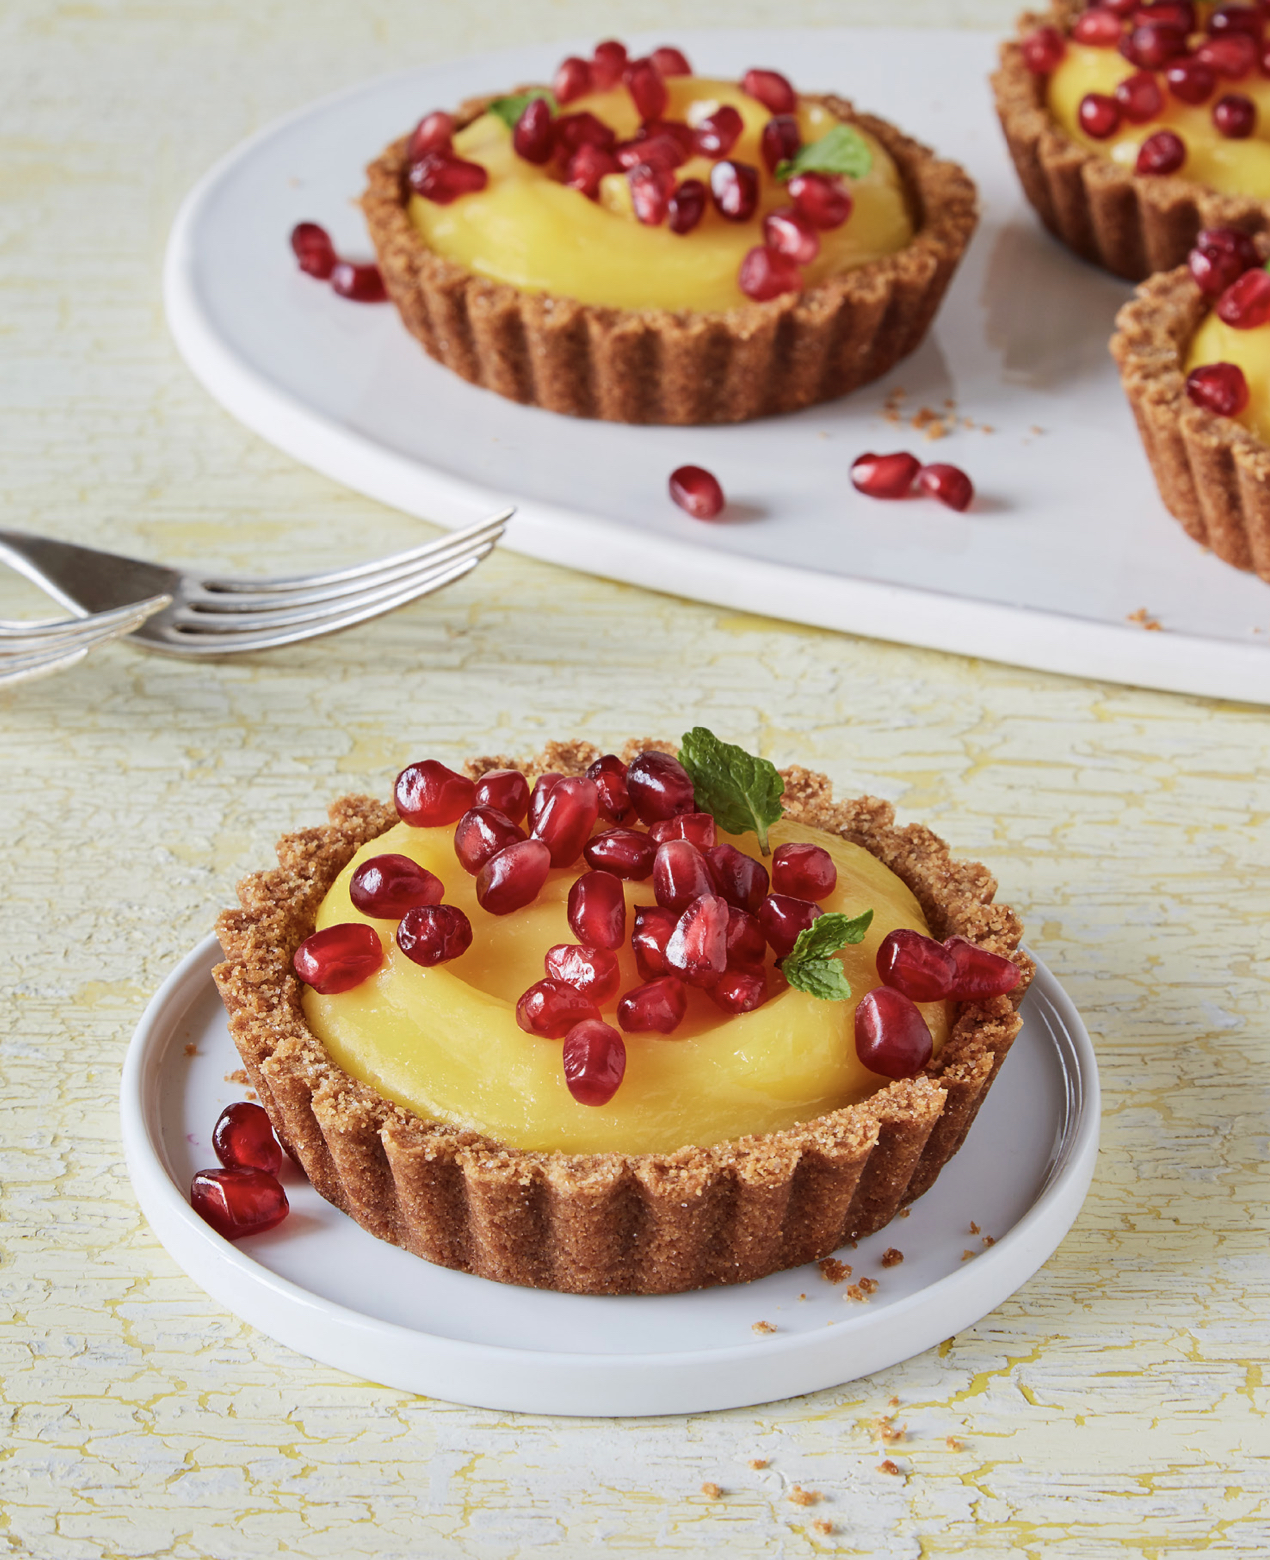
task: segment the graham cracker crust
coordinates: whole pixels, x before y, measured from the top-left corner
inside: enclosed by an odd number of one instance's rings
[[[1018,41],[1007,41],[1001,46],[999,68],[991,79],[1001,125],[1025,194],[1046,228],[1080,256],[1133,282],[1184,263],[1200,229],[1226,225],[1257,233],[1270,227],[1270,207],[1250,197],[1223,194],[1179,176],[1139,176],[1074,142],[1049,115],[1045,99],[1046,78],[1028,71]],[[1021,14],[1017,29],[1020,37],[1040,26],[1051,24],[1067,35],[1076,16],[1086,8],[1082,0],[1054,0],[1048,12]]]
[[[432,357],[465,379],[515,401],[573,416],[639,424],[713,425],[790,412],[847,394],[885,374],[922,342],[977,223],[975,185],[958,165],[942,160],[880,119],[859,113],[842,98],[816,98],[841,119],[870,131],[899,166],[918,230],[908,248],[798,294],[718,312],[635,310],[588,305],[565,297],[531,293],[482,277],[430,250],[406,209],[406,137],[394,143],[367,169],[369,184],[361,202],[387,289],[408,328]],[[470,123],[489,99],[464,104],[457,123]]]
[[[305,1022],[291,960],[331,882],[359,847],[399,821],[393,808],[364,796],[346,796],[330,806],[330,825],[289,834],[278,843],[278,870],[250,875],[239,885],[240,909],[224,911],[216,926],[227,959],[214,970],[236,1045],[279,1137],[321,1194],[375,1235],[435,1263],[507,1283],[585,1294],[669,1293],[749,1280],[825,1257],[845,1242],[877,1231],[930,1186],[960,1146],[1021,1024],[1017,1008],[1034,968],[1020,948],[1021,926],[1012,909],[992,902],[997,884],[982,864],[953,861],[945,844],[920,824],[896,829],[891,804],[869,796],[836,804],[826,777],[797,767],[785,770],[787,815],[856,842],[890,866],[914,891],[936,936],[961,934],[1015,961],[1024,977],[1011,996],[963,1006],[942,1052],[921,1076],[888,1084],[870,1099],[784,1131],[671,1153],[575,1155],[518,1151],[456,1124],[423,1120],[336,1068]],[[600,753],[586,742],[552,743],[523,770],[581,773]],[[468,763],[472,776],[516,761],[492,756]],[[668,743],[632,742],[625,757],[654,746],[673,751]]]

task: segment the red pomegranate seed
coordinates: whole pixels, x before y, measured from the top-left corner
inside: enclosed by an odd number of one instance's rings
[[[614,148],[614,155],[620,167],[629,173],[643,164],[648,164],[669,175],[687,159],[677,140],[669,135],[656,135],[651,137],[637,138],[621,143]],[[674,181],[672,177],[670,184],[673,194]]]
[[[1072,37],[1077,43],[1097,47],[1112,47],[1119,44],[1123,30],[1121,18],[1106,7],[1095,7],[1083,13],[1073,24]]]
[[[1169,92],[1180,101],[1192,105],[1202,104],[1208,100],[1216,89],[1217,77],[1213,69],[1195,57],[1187,57],[1172,62],[1167,68],[1165,74]]]
[[[412,908],[441,903],[446,889],[439,878],[406,855],[384,854],[366,860],[354,872],[349,883],[350,901],[359,912],[375,918],[397,920]]]
[[[517,155],[534,165],[545,165],[551,158],[555,143],[555,123],[550,105],[545,98],[535,97],[528,103],[517,122],[513,134],[513,148]]]
[[[1190,0],[1147,0],[1147,3],[1137,5],[1131,14],[1135,25],[1162,25],[1172,27],[1188,35],[1196,29],[1195,7]]]
[[[646,833],[626,829],[613,829],[592,838],[584,849],[584,858],[592,868],[608,872],[625,881],[642,881],[651,876],[656,853],[656,845]]]
[[[779,208],[767,214],[763,220],[763,236],[766,247],[789,258],[801,266],[810,264],[819,253],[820,241],[816,227],[793,206]]]
[[[484,864],[476,880],[476,896],[482,908],[493,915],[503,915],[519,910],[534,900],[545,882],[551,867],[551,852],[541,840],[531,838],[508,846]]]
[[[899,499],[908,495],[921,467],[920,460],[905,451],[887,455],[865,454],[857,458],[851,467],[850,478],[854,487],[867,496],[884,499]]]
[[[1218,228],[1201,231],[1188,258],[1188,264],[1193,278],[1202,291],[1209,296],[1218,296],[1245,272],[1260,265],[1256,247],[1250,235],[1234,228]]]
[[[670,819],[656,822],[649,827],[649,838],[658,845],[670,840],[687,840],[703,853],[715,846],[717,838],[717,827],[712,814],[695,812],[682,814]]]
[[[583,1105],[598,1107],[608,1103],[620,1087],[626,1067],[626,1050],[621,1034],[600,1020],[587,1020],[574,1026],[565,1037],[562,1056],[566,1084],[572,1096]]]
[[[685,121],[670,119],[655,119],[642,124],[633,138],[637,143],[651,140],[662,141],[668,139],[674,142],[679,152],[679,162],[684,162],[696,154],[696,148],[694,131]]]
[[[638,819],[647,824],[695,810],[695,795],[692,780],[678,760],[671,755],[655,750],[649,750],[638,754],[627,769],[627,789]]]
[[[729,159],[716,162],[710,170],[709,183],[715,206],[726,220],[740,222],[748,220],[756,210],[759,194],[759,171],[751,165]]]
[[[933,1002],[949,996],[956,974],[955,958],[944,945],[911,929],[902,928],[891,932],[883,939],[876,957],[877,972],[884,985],[900,992],[915,1002]]]
[[[542,773],[536,782],[530,795],[528,810],[528,819],[531,833],[535,832],[550,793],[564,776],[558,772],[549,771]]]
[[[1270,274],[1260,268],[1247,271],[1222,293],[1215,307],[1215,312],[1222,321],[1238,329],[1252,329],[1270,322]]]
[[[1192,403],[1217,415],[1236,417],[1246,409],[1250,398],[1249,388],[1243,372],[1236,364],[1221,362],[1196,368],[1188,375],[1186,381],[1186,392]]]
[[[1116,98],[1098,93],[1089,93],[1081,101],[1078,112],[1078,118],[1081,129],[1088,135],[1097,139],[1107,139],[1119,129],[1121,121],[1121,110]]]
[[[628,51],[622,43],[614,40],[605,40],[595,47],[591,69],[595,90],[600,91],[610,90],[620,82],[628,61]]]
[[[585,144],[611,153],[616,145],[616,132],[590,111],[579,111],[572,114],[560,116],[556,121],[556,141],[558,147],[568,158]]]
[[[636,220],[645,225],[659,226],[667,219],[670,199],[675,189],[675,179],[672,172],[651,162],[642,162],[627,173]]]
[[[1225,35],[1207,39],[1195,50],[1195,57],[1216,72],[1223,80],[1236,81],[1246,79],[1258,65],[1258,40],[1250,34],[1232,32]]]
[[[406,823],[416,827],[436,827],[454,823],[475,803],[475,783],[434,760],[426,760],[406,766],[395,781],[395,804],[399,817]]]
[[[1066,46],[1062,34],[1053,26],[1043,26],[1027,34],[1021,41],[1021,49],[1025,65],[1032,74],[1050,74],[1056,69],[1065,54]]]
[[[614,822],[621,822],[632,812],[625,781],[628,766],[615,754],[607,754],[594,762],[586,771],[586,777],[596,785],[600,816]]]
[[[678,923],[678,916],[672,911],[659,907],[636,907],[631,942],[640,976],[646,981],[669,973],[670,968],[666,958],[666,947]]]
[[[777,959],[783,959],[791,952],[801,932],[810,926],[823,913],[817,905],[791,896],[771,895],[763,901],[758,910],[758,919],[766,939]]]
[[[695,900],[683,911],[666,947],[666,959],[672,971],[694,985],[711,985],[727,968],[727,937],[729,926],[729,907],[723,899],[707,892]]]
[[[700,179],[690,178],[681,182],[669,201],[667,224],[670,231],[678,235],[682,235],[692,231],[700,222],[705,212],[708,192],[705,184]]]
[[[1161,112],[1163,105],[1163,95],[1156,78],[1151,72],[1138,72],[1119,83],[1115,90],[1115,97],[1125,120],[1135,124],[1146,123]]]
[[[752,969],[765,963],[767,944],[760,924],[753,915],[729,905],[729,918],[726,944],[728,969]]]
[[[669,493],[676,505],[698,520],[711,520],[717,517],[725,507],[726,499],[718,480],[706,469],[696,466],[683,466],[673,471],[669,479]]]
[[[928,1026],[914,1003],[898,991],[883,986],[867,992],[857,1005],[854,1024],[856,1049],[859,1059],[869,1070],[891,1078],[907,1078],[915,1076],[928,1064],[933,1051],[933,1042]]]
[[[623,73],[623,81],[641,118],[646,121],[660,118],[664,112],[668,101],[668,92],[662,76],[650,59],[638,59],[628,63]]]
[[[600,870],[592,870],[581,875],[571,887],[568,898],[568,918],[570,926],[581,942],[592,947],[608,950],[619,948],[625,940],[626,904],[621,880],[613,874]]]
[[[409,166],[407,178],[408,184],[415,193],[436,204],[447,205],[463,196],[484,190],[488,182],[488,172],[482,165],[442,152],[433,152]]]
[[[1257,108],[1250,98],[1242,94],[1231,93],[1221,97],[1212,109],[1212,119],[1219,133],[1225,138],[1238,140],[1252,137],[1257,125]]]
[[[617,1012],[618,1023],[624,1031],[639,1033],[648,1032],[671,1033],[678,1027],[686,1014],[687,998],[683,982],[673,974],[652,980],[628,992],[619,1002]]]
[[[659,905],[680,914],[695,900],[712,892],[713,884],[705,859],[695,846],[686,840],[671,840],[658,846],[653,871],[654,894]]]
[[[314,277],[325,280],[330,277],[339,260],[329,236],[320,225],[309,222],[302,222],[292,229],[290,243],[301,270]]]
[[[755,914],[768,894],[770,880],[767,867],[728,842],[707,850],[705,854],[707,863],[716,892],[735,908]]]
[[[452,152],[451,142],[455,127],[453,116],[445,111],[433,111],[423,117],[413,131],[407,146],[406,160],[408,166],[435,152]]]
[[[350,300],[365,303],[385,302],[388,296],[379,267],[375,263],[359,264],[341,260],[337,262],[330,274],[330,285],[337,295]]]
[[[743,260],[738,275],[738,284],[742,293],[756,301],[770,301],[784,294],[800,292],[803,284],[800,268],[794,260],[765,246],[750,249]]]
[[[1181,137],[1174,132],[1163,130],[1152,134],[1141,144],[1135,166],[1135,173],[1142,175],[1166,175],[1178,171],[1186,160],[1186,147]]]
[[[775,71],[763,69],[749,69],[741,80],[742,90],[748,95],[758,100],[774,114],[792,114],[797,105],[797,95],[787,78]]]
[[[499,851],[527,837],[524,831],[508,817],[494,807],[476,806],[463,815],[457,824],[454,839],[455,852],[461,866],[471,875],[476,875],[489,859]]]
[[[1010,960],[990,952],[961,937],[954,936],[947,939],[945,945],[953,955],[958,970],[949,997],[959,1001],[978,1001],[1006,994],[1017,986],[1022,977],[1019,968]]]
[[[1186,33],[1181,29],[1156,23],[1145,23],[1134,27],[1120,42],[1120,52],[1139,68],[1156,70],[1161,69],[1171,60],[1186,52]]]
[[[704,118],[696,125],[694,134],[695,150],[702,155],[715,159],[726,157],[739,138],[744,128],[744,122],[738,110],[730,105],[722,105],[712,114]]]
[[[190,1202],[195,1212],[225,1239],[233,1240],[272,1229],[288,1215],[289,1207],[285,1192],[274,1176],[263,1171],[251,1169],[210,1169],[197,1172],[191,1182]]]
[[[730,970],[722,975],[709,991],[711,998],[723,1011],[734,1015],[753,1011],[764,1003],[768,994],[766,973],[762,971]]]
[[[548,845],[552,867],[566,867],[577,861],[597,821],[599,809],[598,791],[594,783],[584,777],[564,777],[552,788],[533,828],[534,837]]]
[[[819,229],[825,231],[836,229],[848,221],[853,209],[853,197],[838,176],[813,171],[793,175],[786,187],[790,198],[797,210]]]
[[[922,467],[918,475],[918,485],[924,493],[956,511],[964,511],[974,499],[974,489],[971,480],[961,469],[947,463],[936,463]]]
[[[619,171],[619,166],[614,155],[590,144],[583,144],[573,153],[568,162],[564,183],[569,187],[577,190],[590,199],[597,200],[600,182],[606,175]]]
[[[553,79],[553,93],[561,106],[586,95],[593,90],[592,69],[591,64],[575,55],[564,58]]]
[[[545,957],[545,970],[548,978],[570,985],[598,1007],[607,1002],[616,995],[620,985],[621,973],[618,961],[612,952],[586,945],[560,944],[549,949]]]
[[[672,76],[691,76],[692,70],[686,57],[679,49],[669,46],[662,46],[653,50],[650,57],[652,63],[663,77]]]
[[[1123,18],[1131,17],[1138,7],[1138,0],[1093,0],[1093,4],[1101,4],[1102,9],[1109,10]]]
[[[543,1038],[561,1039],[579,1022],[599,1019],[599,1010],[594,1000],[571,983],[550,977],[531,985],[519,998],[516,1010],[516,1020],[519,1027],[526,1032]]]
[[[837,870],[832,857],[826,849],[810,843],[787,843],[776,848],[773,855],[772,884],[775,893],[818,903],[832,893],[837,883]]]
[[[760,140],[760,154],[769,173],[773,173],[779,164],[794,157],[802,144],[801,133],[797,119],[792,115],[776,115],[769,120],[762,130]]]
[[[384,956],[382,944],[374,928],[359,922],[333,925],[314,933],[298,946],[293,958],[294,971],[302,981],[323,995],[336,994],[356,987],[381,967]]]
[[[1219,5],[1210,15],[1207,23],[1208,31],[1215,36],[1244,33],[1260,38],[1264,23],[1264,7],[1252,4]]]
[[[451,905],[440,904],[421,907],[408,911],[397,928],[396,941],[401,952],[418,966],[431,967],[460,957],[472,945],[473,933],[469,919],[461,909]]]
[[[231,1169],[261,1171],[277,1177],[283,1162],[283,1151],[275,1137],[267,1112],[258,1104],[239,1100],[231,1104],[222,1112],[215,1125],[212,1137],[213,1148],[223,1167]]]
[[[475,782],[475,805],[494,807],[514,822],[519,823],[526,817],[529,808],[530,792],[527,780],[519,770],[509,769],[489,770]]]

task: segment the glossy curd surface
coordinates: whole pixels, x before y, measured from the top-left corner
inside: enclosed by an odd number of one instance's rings
[[[1249,388],[1249,405],[1235,420],[1270,444],[1270,325],[1243,330],[1231,327],[1211,312],[1198,329],[1191,343],[1183,372],[1188,374],[1195,368],[1220,362],[1233,363],[1242,369]]]

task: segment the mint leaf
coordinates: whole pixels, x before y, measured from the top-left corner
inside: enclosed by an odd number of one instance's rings
[[[785,784],[770,761],[751,755],[738,746],[721,741],[705,727],[696,727],[684,735],[678,759],[693,780],[698,808],[711,814],[726,833],[756,832],[762,854],[769,855],[768,829],[782,817],[781,799]]]
[[[853,918],[839,912],[825,913],[801,932],[790,954],[782,961],[781,969],[790,985],[821,1000],[848,1000],[852,993],[841,964],[833,955],[845,947],[862,942],[875,913],[870,909]]]
[[[873,160],[869,146],[860,133],[851,126],[839,123],[818,140],[801,146],[792,158],[780,161],[775,170],[775,178],[783,183],[796,174],[814,171],[860,179],[871,171]]]
[[[553,93],[546,88],[537,88],[530,91],[495,99],[488,106],[486,111],[495,115],[503,121],[509,128],[514,130],[526,107],[536,98],[545,98],[555,114],[557,106]]]

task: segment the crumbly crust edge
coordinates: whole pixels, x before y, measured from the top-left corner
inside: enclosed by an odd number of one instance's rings
[[[996,881],[980,863],[953,860],[944,842],[919,824],[896,828],[891,804],[869,796],[836,804],[826,777],[797,767],[785,771],[787,815],[858,843],[891,867],[914,891],[936,935],[961,934],[1015,961],[1025,976],[1011,996],[963,1006],[940,1056],[917,1078],[892,1082],[870,1098],[785,1131],[671,1153],[576,1155],[517,1151],[456,1124],[422,1120],[341,1071],[306,1024],[291,960],[331,882],[359,847],[399,821],[394,809],[365,796],[343,797],[330,807],[330,825],[287,835],[278,844],[279,869],[250,875],[239,886],[240,909],[223,911],[216,928],[227,958],[213,972],[229,1015],[230,1032],[280,1138],[320,1193],[374,1234],[434,1262],[505,1282],[586,1294],[665,1293],[749,1280],[815,1259],[880,1228],[929,1187],[960,1146],[1021,1024],[1017,1009],[1034,967],[1019,947],[1022,926],[1010,907],[993,903]],[[581,773],[599,751],[585,742],[551,743],[525,772]],[[500,756],[469,762],[471,775],[516,762]],[[667,743],[628,743],[627,755]]]
[[[840,118],[872,132],[897,161],[918,223],[914,241],[904,250],[797,294],[716,313],[618,309],[588,305],[563,297],[530,294],[478,275],[430,250],[409,218],[403,196],[406,137],[386,149],[367,169],[369,183],[361,202],[388,292],[407,326],[432,357],[467,380],[516,401],[569,415],[628,423],[693,425],[735,422],[792,411],[845,395],[885,374],[923,340],[977,223],[976,189],[964,170],[838,97],[817,98]],[[484,108],[484,99],[465,104],[458,118],[464,124]]]

